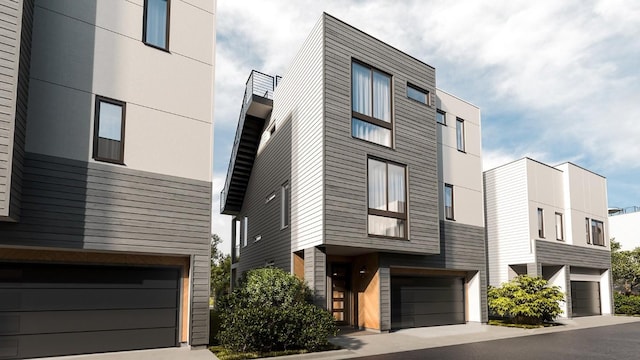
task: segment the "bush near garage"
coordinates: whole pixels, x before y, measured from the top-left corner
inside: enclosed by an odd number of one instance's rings
[[[261,268],[247,272],[236,289],[229,295],[222,298],[219,305],[221,326],[218,336],[221,345],[227,349],[239,352],[267,352],[283,350],[300,349],[316,351],[329,346],[328,337],[337,335],[337,328],[334,320],[330,313],[312,304],[312,293],[305,283],[293,275],[276,268]]]
[[[503,284],[499,287],[489,287],[488,294],[488,302],[490,312],[496,315],[508,318],[515,324],[530,324],[528,325],[541,324],[545,321],[552,321],[561,313],[560,302],[565,297],[558,286],[549,286],[546,280],[539,277],[531,277],[527,275],[521,275],[509,282]]]
[[[616,314],[635,315],[640,315],[640,295],[627,295],[619,293],[614,293],[614,305]]]

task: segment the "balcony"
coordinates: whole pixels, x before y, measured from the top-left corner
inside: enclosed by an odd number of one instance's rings
[[[230,215],[236,215],[241,209],[246,189],[251,173],[265,121],[270,115],[273,105],[273,93],[281,78],[277,76],[272,76],[253,70],[247,81],[233,146],[231,154],[224,187],[220,195],[220,213]]]

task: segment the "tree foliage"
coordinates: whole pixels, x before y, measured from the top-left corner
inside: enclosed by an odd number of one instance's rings
[[[488,296],[489,308],[491,312],[500,316],[510,318],[514,323],[521,324],[539,324],[545,321],[551,321],[557,317],[562,311],[559,304],[564,298],[563,294],[558,286],[549,286],[546,280],[539,277],[532,277],[525,275],[521,275],[509,282],[503,284],[499,287],[489,287]]]
[[[231,277],[231,258],[229,254],[225,254],[221,251],[218,248],[222,241],[220,237],[216,234],[211,234],[211,278],[210,282],[211,294],[214,302],[214,306],[217,306],[217,302],[221,297],[229,292]]]
[[[221,344],[231,350],[243,352],[253,351],[264,352],[294,349],[306,349],[312,351],[328,345],[328,337],[337,334],[337,328],[331,314],[311,303],[311,291],[300,279],[277,268],[253,269],[246,273],[232,293],[222,299],[220,304],[221,318],[221,328],[218,337]]]
[[[621,289],[622,293],[626,295],[630,295],[636,291],[636,289],[640,283],[640,247],[635,248],[634,250],[626,251],[621,250],[621,245],[611,238],[611,260],[613,281],[617,288]]]

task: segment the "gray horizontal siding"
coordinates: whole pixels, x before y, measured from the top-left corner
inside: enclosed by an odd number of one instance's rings
[[[282,198],[281,187],[285,182],[290,182],[291,166],[291,121],[286,121],[280,126],[269,140],[255,160],[239,219],[247,215],[249,219],[248,232],[248,245],[244,247],[241,239],[239,274],[250,269],[264,266],[268,262],[273,261],[275,266],[289,272],[291,268],[291,226],[281,229],[281,204]],[[275,197],[266,204],[266,197],[273,193]],[[261,240],[253,241],[257,235],[261,235]]]
[[[536,240],[536,259],[538,263],[553,265],[568,265],[572,266],[602,269],[611,269],[611,254],[609,250],[605,248],[600,249],[594,246],[593,248],[565,244],[542,240]]]
[[[389,268],[394,266],[466,271],[478,271],[480,274],[482,322],[488,321],[486,287],[487,289],[486,257],[484,228],[447,221],[440,221],[440,254],[432,255],[414,255],[385,253],[381,255],[380,268]],[[381,310],[385,309],[381,305]]]
[[[5,1],[0,6],[0,72],[0,220],[4,217],[14,221],[18,221],[20,214],[21,184],[24,149],[26,120],[26,112],[30,63],[33,4],[32,0]]]
[[[200,251],[207,252],[209,247],[210,201],[210,183],[143,172],[97,163],[88,163],[36,154],[28,153],[25,160],[22,201],[22,218],[19,224],[0,224],[0,232],[3,236],[0,244],[90,249],[107,248],[118,250],[121,245],[128,249],[135,248],[139,251],[182,254]]]
[[[406,98],[406,83],[411,82],[435,94],[435,72],[433,68],[369,36],[330,16],[325,16],[325,51],[324,55],[325,91],[325,132],[324,136],[325,162],[325,199],[325,244],[330,245],[342,245],[387,251],[411,253],[439,253],[437,150],[435,108],[421,104]],[[367,232],[367,156],[373,156],[407,165],[408,178],[409,241],[402,241],[368,237]],[[392,112],[394,127],[394,149],[376,145],[351,137],[351,66],[353,58],[392,75]]]
[[[21,219],[19,223],[0,223],[0,245],[142,253],[192,255],[190,345],[206,345],[208,341],[208,312],[211,205],[211,183],[133,170],[122,167],[96,163],[88,163],[31,153],[26,153],[24,164]]]

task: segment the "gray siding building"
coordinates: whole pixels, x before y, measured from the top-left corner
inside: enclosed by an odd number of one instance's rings
[[[221,194],[221,213],[232,215],[233,266],[232,270],[234,281],[249,269],[266,266],[280,267],[304,279],[314,291],[317,303],[329,310],[339,323],[380,331],[410,327],[487,321],[486,300],[486,264],[483,213],[480,138],[480,112],[477,107],[436,88],[435,68],[327,14],[323,14],[281,79],[254,71],[248,80],[224,189]]]
[[[184,0],[88,1],[78,2],[15,0],[0,3],[0,125],[0,358],[14,359],[179,346],[205,346],[208,342],[208,314],[210,259],[213,62],[215,2],[203,2],[197,7]]]

